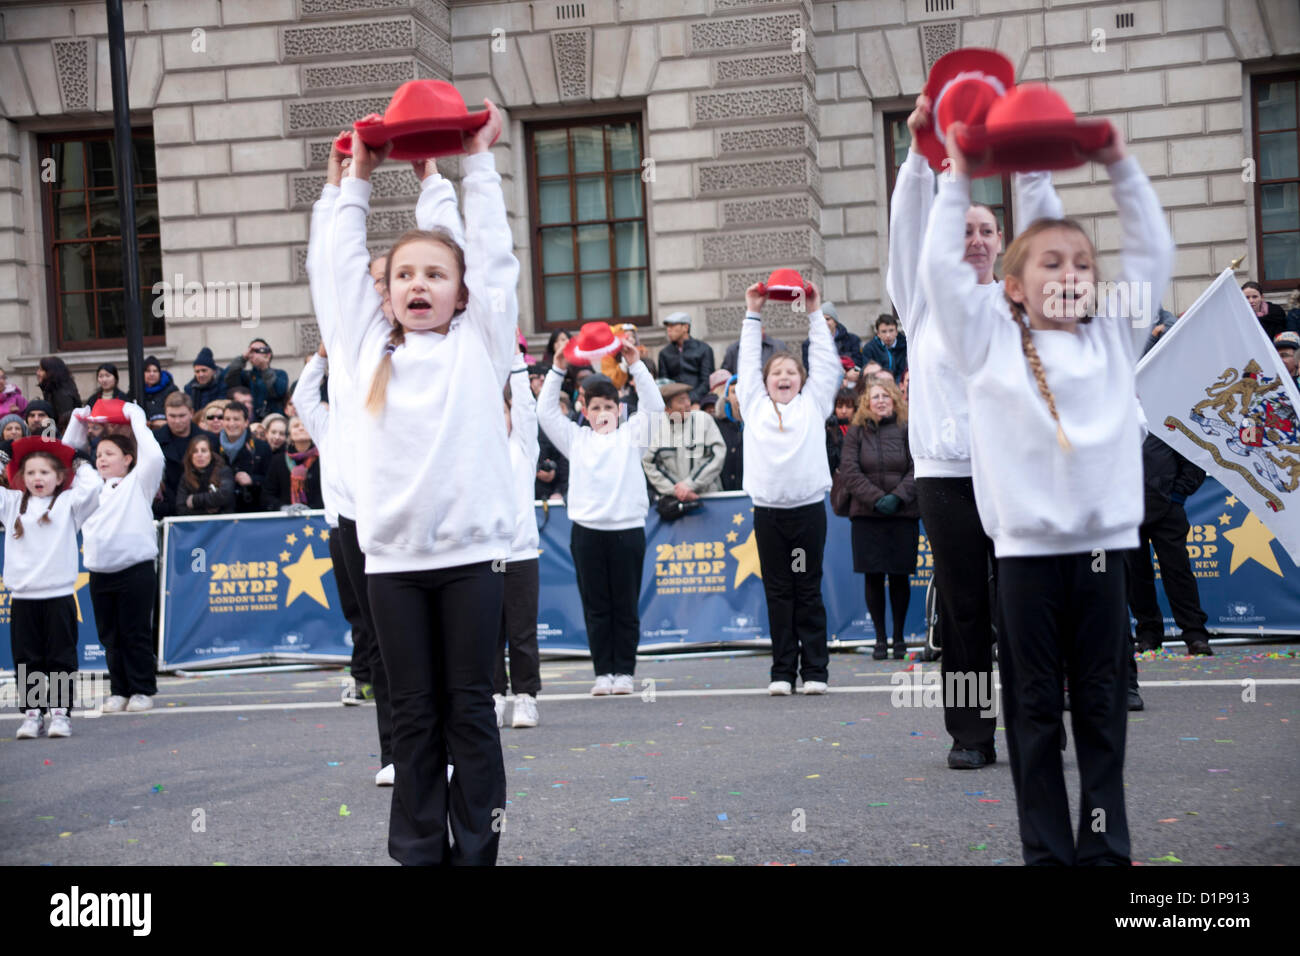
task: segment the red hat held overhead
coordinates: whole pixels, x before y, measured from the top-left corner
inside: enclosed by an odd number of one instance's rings
[[[588,322],[582,326],[577,336],[569,339],[564,348],[565,359],[571,364],[578,366],[585,366],[593,364],[593,360],[598,360],[621,349],[625,343],[622,338],[615,336],[608,324],[601,322]]]
[[[1014,87],[1014,68],[1010,60],[998,51],[978,48],[967,48],[953,51],[940,58],[931,69],[924,91],[930,100],[931,114],[930,124],[918,130],[915,146],[937,172],[943,169],[946,156],[946,131],[957,121],[969,126],[983,123],[988,112],[996,102]]]
[[[966,154],[985,156],[984,164],[973,175],[980,176],[1072,168],[1084,164],[1089,154],[1110,144],[1115,131],[1108,120],[1079,120],[1059,93],[1042,84],[1026,84],[1014,88],[990,107],[983,123],[969,126],[958,135],[958,144]]]
[[[88,416],[78,415],[79,419],[85,422],[107,424],[129,424],[129,419],[125,412],[123,399],[104,399],[100,398],[95,402]]]
[[[465,152],[461,132],[474,132],[485,124],[489,115],[487,109],[470,114],[460,93],[452,84],[439,80],[414,80],[403,84],[395,93],[384,115],[371,114],[355,122],[354,127],[368,147],[378,149],[391,140],[394,146],[388,158],[399,160],[416,160]],[[340,136],[335,142],[346,156],[351,154],[350,136]]]
[[[770,299],[776,301],[794,301],[811,292],[812,288],[811,284],[805,281],[797,270],[786,268],[781,268],[772,272],[767,282],[762,284],[764,294]]]
[[[22,477],[23,464],[26,458],[36,452],[45,452],[53,455],[66,467],[61,489],[66,490],[72,485],[75,475],[72,466],[76,450],[56,439],[40,435],[18,438],[13,441],[10,461],[6,470],[6,476],[10,489],[22,492],[27,490]]]

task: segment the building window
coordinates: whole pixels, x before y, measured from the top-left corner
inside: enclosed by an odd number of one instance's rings
[[[49,298],[54,341],[59,350],[122,347],[126,341],[124,285],[118,191],[119,178],[115,162],[112,130],[44,135],[38,140],[42,164],[42,199],[44,208]],[[162,278],[154,141],[151,130],[134,130],[132,136],[143,330],[146,344],[164,344],[164,322],[152,310],[152,286]]]
[[[1258,75],[1252,82],[1254,153],[1256,159],[1255,196],[1257,244],[1255,259],[1259,281],[1264,290],[1279,291],[1294,288],[1300,280],[1300,106],[1300,73]]]
[[[633,115],[587,120],[541,122],[527,126],[526,147],[529,166],[534,294],[534,307],[538,330],[572,329],[587,321],[650,323],[645,187],[642,178],[641,117]]]
[[[1011,177],[1005,175],[1001,177],[989,176],[971,180],[971,197],[973,202],[986,204],[993,209],[1004,235],[1004,244],[1009,243],[1013,233],[1011,208],[1007,199],[1011,194]],[[911,142],[911,135],[907,125],[908,112],[885,114],[884,119],[886,135],[888,194],[891,198],[900,168],[907,157]]]

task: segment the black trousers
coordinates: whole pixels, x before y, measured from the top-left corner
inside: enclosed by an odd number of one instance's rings
[[[20,710],[26,710],[28,702],[43,711],[53,707],[72,708],[72,675],[78,670],[76,601],[72,594],[53,598],[35,599],[12,598],[10,633],[12,658],[20,679],[17,688]],[[25,672],[27,682],[25,687],[21,677]]]
[[[1003,692],[1003,710],[1025,862],[1031,865],[1129,865],[1130,845],[1123,786],[1127,718],[1126,695],[1131,656],[1125,595],[1124,552],[1099,552],[1027,558],[1002,558],[998,560],[999,662]],[[1077,845],[1071,828],[1060,746],[1064,677],[1069,680],[1072,725],[1081,784]]]
[[[644,528],[609,531],[590,529],[575,523],[572,527],[570,545],[595,674],[634,674],[640,634],[639,605],[645,550]]]
[[[404,865],[494,865],[506,803],[506,780],[492,696],[493,661],[501,612],[504,575],[492,571],[490,561],[443,569],[368,575],[370,601],[388,675],[393,719],[392,741],[396,778],[390,813],[389,853]],[[456,771],[450,783],[446,775],[449,749],[454,751]]]
[[[991,677],[994,640],[988,576],[989,561],[993,558],[993,547],[980,522],[971,478],[917,478],[916,485],[919,509],[933,557],[935,585],[937,589],[939,638],[942,649],[941,668],[945,687],[953,686],[947,675],[974,675],[975,687],[993,686]],[[992,758],[995,754],[994,740],[997,717],[980,717],[981,706],[954,707],[945,698],[944,721],[955,750],[977,750]]]
[[[494,680],[494,693],[506,695],[507,685],[505,650],[508,642],[510,653],[510,673],[509,684],[515,695],[526,694],[536,697],[541,688],[537,624],[539,593],[539,559],[508,562],[505,566],[504,599],[495,661]]]
[[[359,546],[355,521],[340,515],[338,528],[330,536],[330,552],[335,568],[335,578],[340,598],[340,607],[352,628],[353,640],[352,674],[358,682],[372,684],[375,696],[381,766],[393,763],[392,740],[392,718],[388,680],[371,610],[365,571],[365,557]],[[345,573],[339,574],[340,561]]]
[[[1200,604],[1197,585],[1186,549],[1186,540],[1189,524],[1183,505],[1171,501],[1167,510],[1156,519],[1142,525],[1139,530],[1139,548],[1128,553],[1129,573],[1128,603],[1137,623],[1136,633],[1138,642],[1160,646],[1164,637],[1164,620],[1158,602],[1150,551],[1153,544],[1160,566],[1162,579],[1173,617],[1185,640],[1209,640],[1205,628],[1207,617]]]
[[[789,509],[754,506],[754,529],[767,607],[772,646],[771,680],[795,683],[798,670],[804,681],[827,681],[829,659],[826,614],[821,594],[823,559],[827,528],[824,505],[819,503]]]
[[[158,581],[154,561],[144,561],[117,572],[89,572],[89,588],[99,639],[105,650],[112,694],[125,697],[137,694],[152,696],[157,693],[155,652],[152,617]]]

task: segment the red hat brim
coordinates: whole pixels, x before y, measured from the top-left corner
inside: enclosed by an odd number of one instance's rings
[[[985,156],[985,162],[971,175],[980,177],[1020,172],[1032,172],[1073,168],[1085,163],[1089,154],[1105,147],[1113,141],[1114,129],[1108,120],[1077,120],[1028,121],[993,129],[983,125],[964,128],[958,138],[958,144],[964,153],[974,156]]]
[[[781,285],[764,286],[765,293],[768,299],[774,301],[794,301],[803,296],[807,296],[811,291],[810,284],[806,283],[801,287],[797,286]]]
[[[583,355],[577,355],[580,345],[579,339],[575,337],[570,339],[564,347],[564,353],[567,361],[571,364],[583,367],[590,366],[594,362],[616,352],[620,351],[625,343],[617,337],[607,345],[585,350]]]
[[[982,73],[996,80],[1003,88],[1004,94],[1015,86],[1014,66],[1005,55],[995,50],[979,48],[965,48],[952,51],[934,63],[923,92],[931,101],[931,119],[927,125],[918,130],[914,146],[928,161],[935,171],[942,171],[947,154],[946,147],[939,139],[934,126],[936,109],[941,94],[948,83],[962,73]]]
[[[388,158],[396,160],[416,160],[464,153],[462,132],[474,132],[486,124],[489,114],[486,109],[462,116],[418,118],[389,124],[379,118],[375,121],[359,120],[353,126],[369,148],[378,149],[391,140],[394,144]],[[336,139],[336,145],[344,155],[351,155],[351,138],[345,134]]]
[[[25,459],[35,452],[44,452],[52,454],[64,464],[65,474],[61,490],[66,490],[72,485],[75,475],[72,465],[76,454],[74,449],[58,440],[44,436],[28,436],[14,440],[11,452],[11,459],[6,468],[6,476],[10,489],[22,492],[26,491],[22,476],[22,469]]]

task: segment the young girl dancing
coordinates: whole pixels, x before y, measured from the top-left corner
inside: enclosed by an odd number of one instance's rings
[[[761,365],[762,309],[767,299],[760,282],[746,290],[747,311],[740,340],[737,394],[745,426],[743,487],[754,502],[754,529],[767,605],[773,660],[768,691],[775,696],[791,695],[797,677],[802,676],[805,694],[822,694],[827,690],[828,662],[826,615],[821,593],[823,555],[827,530],[824,497],[832,484],[825,447],[824,422],[831,413],[843,370],[821,309],[818,289],[812,287],[805,298],[809,324],[809,372],[795,354],[785,350],[776,351]]]
[[[370,602],[391,692],[395,784],[389,830],[389,854],[403,864],[493,864],[496,857],[505,802],[505,776],[492,699],[493,664],[504,582],[492,562],[508,558],[515,524],[508,446],[499,402],[516,350],[518,266],[498,175],[488,146],[501,128],[500,112],[488,102],[489,120],[465,142],[469,155],[463,160],[467,242],[463,249],[446,229],[410,231],[398,239],[386,258],[385,286],[396,324],[390,326],[367,268],[366,227],[372,172],[389,150],[372,151],[354,134],[352,164],[340,187],[325,267],[337,293],[337,335],[330,351],[333,367],[348,366],[365,396],[366,424],[348,436],[360,465],[354,473],[359,544],[365,555]],[[449,746],[461,771],[446,779]]]
[[[1039,220],[1019,235],[1004,255],[1005,299],[978,294],[976,271],[963,263],[963,221],[970,203],[970,161],[956,145],[957,130],[946,139],[954,176],[940,185],[924,241],[920,272],[933,319],[943,327],[949,359],[967,375],[974,488],[980,516],[995,545],[998,569],[999,653],[1004,715],[1026,864],[1129,864],[1130,842],[1123,795],[1128,627],[1123,550],[1134,548],[1143,512],[1141,437],[1133,368],[1149,330],[1149,316],[1098,312],[1096,253],[1084,229],[1071,219]],[[1158,198],[1116,130],[1111,143],[1091,157],[1107,166],[1123,232],[1120,277],[1124,283],[1143,283],[1158,302],[1171,277],[1174,248]],[[1077,843],[1072,834],[1059,745],[1063,702],[1063,676],[1068,677],[1081,790]]]

